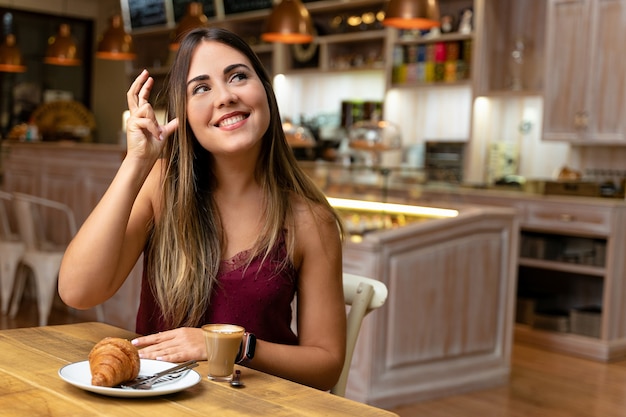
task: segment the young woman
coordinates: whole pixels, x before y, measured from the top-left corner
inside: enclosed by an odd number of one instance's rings
[[[240,324],[257,337],[255,353],[247,366],[327,391],[339,378],[345,355],[345,309],[342,290],[341,230],[339,220],[323,195],[299,168],[285,137],[271,82],[258,58],[244,41],[225,29],[194,29],[182,42],[167,83],[168,123],[159,125],[149,99],[154,82],[145,70],[136,78],[127,94],[130,116],[127,123],[127,153],[111,185],[67,249],[59,276],[59,294],[68,305],[84,310],[107,300],[120,288],[142,253],[145,257],[141,296],[136,326],[142,337],[133,340],[142,357],[177,362],[193,359],[206,359],[206,347],[200,325],[213,322]],[[292,319],[291,302],[297,293],[297,337],[289,327]]]

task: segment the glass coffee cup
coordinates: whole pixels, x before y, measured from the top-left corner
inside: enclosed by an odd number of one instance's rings
[[[201,327],[204,333],[207,351],[208,369],[208,378],[217,381],[231,381],[233,376],[235,361],[240,348],[245,329],[240,326],[229,324],[208,324]]]

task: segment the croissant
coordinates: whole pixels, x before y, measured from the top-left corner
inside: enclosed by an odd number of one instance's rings
[[[111,337],[106,337],[99,342],[93,347],[88,356],[89,364],[92,378],[91,382],[93,386],[111,387],[138,377],[140,366],[140,360],[137,348],[126,339]]]

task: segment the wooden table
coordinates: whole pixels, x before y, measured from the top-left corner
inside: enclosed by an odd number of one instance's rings
[[[58,376],[58,369],[69,363],[86,360],[88,353],[94,344],[105,336],[133,338],[135,333],[102,323],[91,323],[74,324],[6,330],[0,331],[0,408],[2,416],[114,416],[118,417],[157,416],[224,416],[394,416],[394,413],[340,397],[286,380],[246,368],[242,368],[242,375],[247,387],[236,389],[224,383],[214,382],[204,377],[200,383],[186,390],[170,395],[145,398],[122,398],[105,396],[85,391],[66,382]],[[206,362],[202,362],[196,369],[202,376],[207,374]]]

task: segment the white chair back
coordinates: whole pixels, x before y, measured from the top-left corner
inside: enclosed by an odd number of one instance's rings
[[[26,246],[26,250],[22,257],[22,263],[30,269],[36,282],[37,298],[39,314],[39,326],[46,325],[51,309],[53,300],[57,292],[57,284],[59,268],[67,245],[78,230],[72,209],[63,203],[24,193],[13,193],[14,208],[17,219],[19,233]],[[17,314],[27,276],[23,274],[18,276],[14,292],[14,297],[10,311],[11,318]],[[104,314],[101,304],[95,308],[99,321],[104,321]]]
[[[16,233],[14,233],[10,214],[12,214],[11,207],[13,200],[12,194],[4,191],[0,191],[0,312],[5,315],[8,311],[18,268],[25,250],[25,246]]]
[[[76,233],[77,229],[76,223],[72,209],[65,204],[55,201],[32,195],[17,192],[13,194],[13,198],[19,233],[22,241],[25,243],[27,248],[33,250],[52,250],[57,251],[65,246]],[[51,224],[55,224],[61,232],[53,235],[48,228]],[[55,237],[57,242],[53,242]]]
[[[346,354],[343,369],[339,379],[335,386],[331,389],[331,393],[341,396],[345,396],[346,387],[354,351],[363,319],[371,311],[384,305],[388,295],[388,290],[386,286],[383,282],[373,279],[360,276],[353,274],[343,273],[343,285],[345,302],[350,308],[347,317],[347,327]]]

